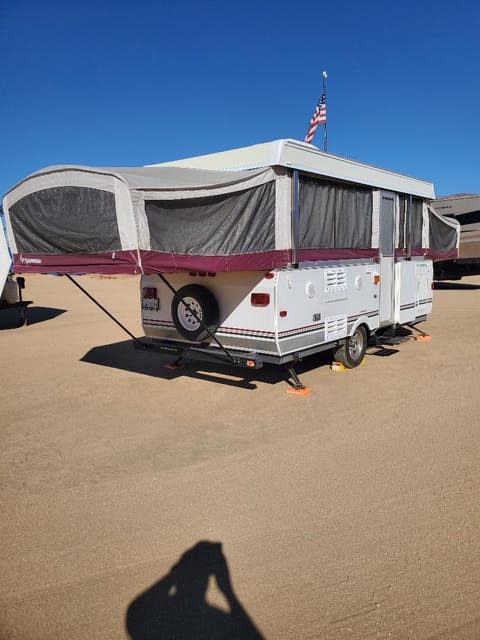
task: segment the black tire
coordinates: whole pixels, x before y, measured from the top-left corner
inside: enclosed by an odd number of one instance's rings
[[[217,301],[211,292],[203,286],[192,284],[180,288],[174,296],[171,305],[171,313],[173,322],[178,333],[187,340],[198,342],[205,340],[210,336],[204,324],[212,334],[218,329],[219,313],[219,309]],[[199,323],[199,318],[203,323]],[[191,313],[192,309],[195,314]]]
[[[352,336],[348,337],[334,352],[334,360],[340,362],[347,368],[351,369],[360,365],[363,360],[367,346],[367,333],[364,326],[359,326]]]

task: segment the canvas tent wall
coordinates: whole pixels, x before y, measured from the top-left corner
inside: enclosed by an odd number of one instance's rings
[[[362,184],[371,194],[371,210],[365,209],[366,216],[372,218],[372,248],[378,248],[379,191],[390,191],[396,194],[397,223],[395,230],[396,255],[407,257],[414,255],[436,258],[455,257],[458,253],[458,226],[442,216],[436,216],[428,203],[435,197],[433,183],[346,158],[323,152],[313,145],[290,139],[283,139],[225,151],[170,161],[150,166],[157,167],[202,168],[216,170],[239,170],[281,165],[299,173],[299,243],[304,236],[306,242],[298,248],[302,259],[326,259],[339,256],[339,252],[312,251],[312,234],[319,236],[319,227],[325,224],[325,216],[330,219],[327,235],[313,242],[317,249],[340,244],[338,236],[334,242],[332,237],[339,218],[343,218],[349,227],[343,240],[342,257],[348,257],[348,248],[355,249],[351,257],[359,257],[365,225],[358,208]],[[337,218],[333,219],[323,205],[328,198],[326,192],[330,189],[326,181],[335,187]],[[310,205],[305,206],[309,199],[308,191],[312,189],[312,176],[315,180],[315,216],[309,214]],[[358,199],[356,203],[352,203],[352,196]],[[348,210],[353,207],[355,214]],[[359,195],[353,196],[354,190]],[[436,228],[431,232],[431,226]]]
[[[275,220],[287,209],[281,202],[276,183],[282,180],[282,172],[270,169],[236,172],[222,172],[169,168],[98,168],[61,166],[47,168],[27,178],[7,193],[4,199],[8,229],[16,262],[22,270],[49,272],[148,273],[195,269],[240,270],[247,268],[271,268],[286,261],[283,251],[275,246]]]
[[[17,270],[40,272],[150,273],[184,271],[237,271],[270,269],[308,260],[372,257],[378,254],[380,191],[387,190],[395,193],[399,213],[396,231],[396,246],[400,255],[453,254],[458,242],[454,223],[443,222],[441,216],[434,217],[435,232],[430,234],[432,214],[426,204],[433,195],[433,186],[426,182],[321,152],[310,145],[288,139],[219,154],[148,167],[128,168],[101,168],[66,166],[49,167],[26,178],[4,196],[7,228]]]

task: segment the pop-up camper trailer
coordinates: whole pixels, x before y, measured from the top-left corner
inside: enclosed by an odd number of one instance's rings
[[[350,368],[362,362],[368,337],[384,327],[417,323],[427,318],[432,306],[432,258],[456,257],[458,249],[458,224],[434,212],[429,205],[435,194],[431,183],[328,154],[309,144],[291,140],[282,140],[143,168],[50,167],[27,177],[4,196],[4,206],[15,265],[24,272],[140,273],[143,329],[152,347],[171,353],[229,359],[236,364],[257,367],[265,362],[290,363],[323,349],[334,348],[336,358]]]

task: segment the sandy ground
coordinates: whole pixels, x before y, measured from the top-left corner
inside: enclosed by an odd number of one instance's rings
[[[267,640],[298,639],[376,639],[475,640],[480,638],[480,387],[480,277],[434,290],[434,313],[422,327],[432,335],[431,344],[407,340],[389,357],[367,356],[364,366],[344,373],[332,373],[325,357],[308,362],[300,376],[313,390],[306,399],[288,395],[281,373],[273,367],[243,379],[241,371],[197,366],[176,373],[165,369],[166,358],[134,350],[127,337],[65,278],[29,276],[25,295],[34,301],[27,326],[15,328],[15,315],[0,311],[1,389],[1,526],[0,640],[28,640],[260,638]],[[136,278],[82,278],[82,282],[136,335],[141,335]]]

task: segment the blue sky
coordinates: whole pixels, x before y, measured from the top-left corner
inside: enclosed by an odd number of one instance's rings
[[[328,151],[435,182],[436,195],[464,192],[480,192],[479,129],[480,78],[479,65],[480,4],[476,1],[438,2],[417,0],[359,2],[336,0],[324,3],[248,0],[242,2],[157,0],[79,2],[39,0],[1,0],[0,5],[0,195],[31,172],[51,164],[79,164],[103,166],[141,165],[283,138],[303,139],[320,90],[322,69],[327,69]],[[312,142],[323,146],[321,127]]]

